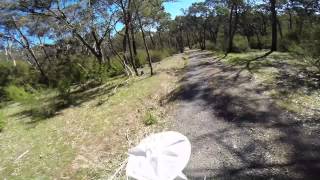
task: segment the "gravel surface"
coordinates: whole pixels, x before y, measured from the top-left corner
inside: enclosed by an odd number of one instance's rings
[[[252,79],[249,73],[241,70],[237,67],[231,67],[222,63],[217,59],[213,59],[211,53],[204,51],[188,51],[189,61],[184,75],[181,81],[181,87],[174,92],[170,100],[176,102],[177,106],[173,116],[175,120],[173,129],[184,134],[190,139],[192,146],[192,154],[189,163],[184,172],[191,179],[302,179],[315,179],[320,178],[320,133],[319,120],[308,120],[300,118],[281,109],[275,104],[273,99],[264,93],[268,88]]]

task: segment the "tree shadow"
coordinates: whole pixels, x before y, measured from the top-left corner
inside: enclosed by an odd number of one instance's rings
[[[306,118],[293,113],[288,112],[277,105],[271,98],[264,93],[274,87],[263,84],[252,83],[250,75],[237,74],[237,68],[225,66],[215,67],[215,63],[197,63],[203,55],[192,55],[189,60],[193,62],[188,68],[185,75],[181,80],[181,86],[170,93],[167,102],[186,102],[192,112],[184,117],[202,112],[208,114],[205,120],[198,123],[204,123],[201,129],[192,128],[186,130],[200,131],[205,133],[190,133],[189,137],[193,147],[193,152],[208,154],[204,160],[207,165],[202,167],[198,164],[186,168],[185,173],[191,179],[276,179],[315,179],[320,177],[320,132],[320,119],[315,117]],[[315,83],[301,82],[291,76],[284,76],[282,71],[277,80],[287,84],[278,83],[279,88],[283,87],[287,90],[292,90],[296,88],[307,87],[311,89],[318,88]],[[184,123],[191,124],[196,120],[191,118]],[[217,146],[219,154],[210,154],[207,149],[217,152]],[[193,112],[191,108],[199,108],[200,112]]]
[[[117,84],[108,84],[86,87],[77,89],[71,92],[67,97],[59,95],[48,98],[41,99],[31,104],[27,104],[25,110],[19,112],[9,116],[17,118],[25,124],[30,128],[37,126],[41,121],[47,120],[58,115],[65,109],[72,107],[79,107],[84,103],[92,100],[98,97],[107,95],[107,99],[102,99],[97,102],[96,106],[102,105],[108,98],[114,94],[114,89],[121,87],[125,85],[125,83],[121,83]]]

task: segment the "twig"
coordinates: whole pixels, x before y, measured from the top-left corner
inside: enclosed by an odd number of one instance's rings
[[[129,146],[133,145],[132,144],[132,142],[129,137],[129,129],[127,129],[126,133],[125,136],[126,134],[126,139],[128,143]]]
[[[119,167],[115,172],[110,178],[107,179],[109,180],[114,180],[117,176],[117,174],[119,174],[125,166],[127,163],[128,159],[125,160],[121,163]]]
[[[113,90],[113,94],[115,94],[118,87],[124,85],[124,84],[128,84],[128,82],[130,79],[129,77],[127,80],[122,83],[119,83]]]
[[[26,151],[16,158],[14,162],[17,162],[19,160],[29,152],[31,150],[28,150]]]

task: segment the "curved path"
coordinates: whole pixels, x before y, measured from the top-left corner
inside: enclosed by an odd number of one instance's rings
[[[190,51],[186,53],[189,57],[188,67],[181,81],[182,86],[173,93],[170,100],[177,102],[177,108],[174,114],[175,123],[174,129],[186,135],[192,143],[192,157],[184,173],[191,179],[290,179],[297,179],[302,178],[315,179],[320,176],[320,150],[319,129],[315,129],[312,123],[303,123],[295,116],[279,108],[267,94],[268,87],[258,83],[245,71],[239,71],[239,68],[225,65],[217,59],[213,59],[211,53],[204,51]]]

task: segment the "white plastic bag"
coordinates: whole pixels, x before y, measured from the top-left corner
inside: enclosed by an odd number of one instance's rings
[[[139,180],[172,180],[178,177],[183,179],[187,179],[182,172],[189,160],[191,152],[191,145],[188,139],[183,135],[177,132],[169,131],[150,135],[142,140],[137,146],[129,150],[129,154],[128,163],[126,168],[126,172],[127,176]]]

